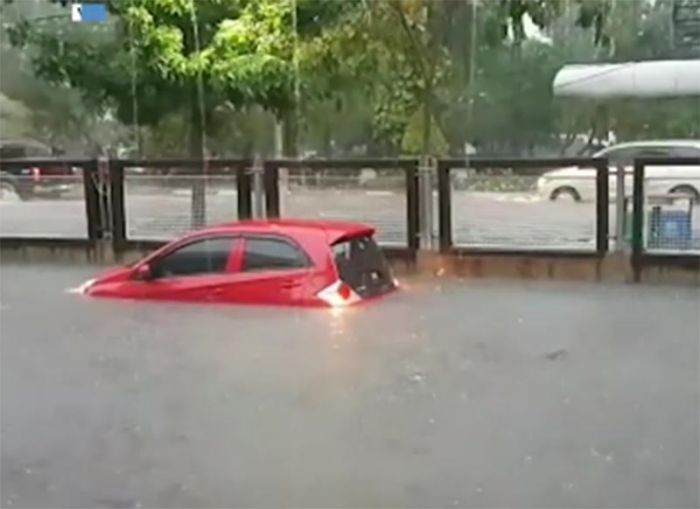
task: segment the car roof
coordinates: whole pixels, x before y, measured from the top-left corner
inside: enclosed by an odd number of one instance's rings
[[[663,140],[650,140],[623,142],[612,145],[598,151],[598,153],[603,153],[615,149],[623,148],[646,147],[691,147],[700,149],[700,140],[690,139],[676,139],[672,140],[667,139]]]
[[[307,232],[325,233],[329,244],[334,244],[345,238],[374,234],[376,230],[373,226],[362,223],[324,220],[294,219],[248,220],[222,224],[198,230],[195,234],[200,235],[211,233],[274,233],[296,235],[302,235]]]
[[[6,147],[9,146],[34,147],[38,147],[50,149],[50,146],[40,141],[32,139],[26,138],[22,139],[12,138],[0,138],[0,146]]]

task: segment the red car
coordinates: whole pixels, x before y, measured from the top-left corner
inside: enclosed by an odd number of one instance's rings
[[[271,220],[233,223],[202,229],[170,243],[129,267],[116,269],[84,284],[77,290],[90,296],[183,301],[285,305],[326,306],[345,306],[388,293],[397,287],[385,258],[373,239],[374,228],[363,224],[290,220]]]

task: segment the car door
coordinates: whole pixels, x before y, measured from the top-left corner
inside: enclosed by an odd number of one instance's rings
[[[303,248],[289,238],[279,235],[248,235],[243,238],[242,255],[240,265],[240,271],[236,276],[236,288],[235,297],[236,301],[254,304],[265,304],[286,305],[302,303],[304,295],[304,287],[308,280],[312,265],[310,258]]]
[[[240,240],[232,236],[212,236],[191,241],[168,252],[150,262],[152,279],[145,281],[131,281],[142,298],[160,300],[215,302],[225,302],[235,283],[235,271],[233,262]]]

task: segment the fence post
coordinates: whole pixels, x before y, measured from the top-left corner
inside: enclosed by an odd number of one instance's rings
[[[418,161],[414,159],[406,169],[405,173],[406,181],[406,210],[407,232],[407,245],[410,250],[415,252],[420,248],[419,227],[420,220],[419,209],[419,202],[420,204],[418,177],[417,171]]]
[[[289,169],[284,167],[278,169],[277,173],[278,185],[278,209],[277,216],[284,215],[287,209],[286,200],[287,202],[287,196],[289,193],[289,185],[290,181],[289,176]]]
[[[606,159],[596,160],[596,218],[596,250],[599,256],[603,256],[607,253],[609,246],[609,178],[608,163]]]
[[[420,198],[418,203],[420,212],[419,223],[420,233],[419,233],[421,249],[430,250],[433,248],[433,211],[434,204],[433,191],[433,176],[436,171],[436,161],[434,157],[430,156],[425,156],[420,158],[419,175],[419,190]]]
[[[100,212],[100,202],[98,186],[99,184],[98,163],[98,159],[94,159],[82,168],[83,185],[88,239],[92,241],[102,238],[102,226],[104,221]]]
[[[260,219],[265,217],[264,167],[263,163],[259,155],[256,155],[254,159],[251,171],[252,175],[253,199],[253,218]]]
[[[627,219],[626,216],[627,211],[626,202],[625,175],[625,169],[622,164],[618,164],[616,168],[616,201],[615,244],[615,251],[620,253],[625,251],[625,227]]]
[[[109,189],[110,217],[111,231],[113,247],[115,251],[120,250],[126,241],[126,227],[125,208],[124,185],[124,166],[118,161],[108,161],[109,181]]]
[[[444,253],[448,252],[452,247],[452,207],[451,203],[452,193],[450,178],[450,167],[448,163],[444,161],[440,161],[438,167],[438,192],[439,214],[439,229],[440,251]]]
[[[98,200],[98,211],[100,235],[100,239],[112,239],[112,222],[111,177],[111,164],[110,160],[104,157],[99,157],[96,161],[95,184]]]
[[[279,166],[274,162],[271,163],[265,162],[264,167],[265,213],[268,218],[278,218],[280,215],[279,178]]]
[[[251,174],[250,161],[246,159],[240,167],[236,168],[237,211],[239,220],[246,219],[250,219],[252,214],[251,195]]]
[[[634,282],[639,282],[641,278],[641,263],[643,251],[644,208],[644,164],[642,161],[635,159],[634,164],[633,187],[633,206],[632,229],[632,265]]]

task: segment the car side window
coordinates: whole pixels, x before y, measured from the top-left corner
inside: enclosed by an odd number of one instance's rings
[[[635,155],[636,158],[641,157],[667,157],[671,155],[671,151],[669,148],[661,147],[646,147],[639,150]]]
[[[700,148],[688,147],[674,147],[672,151],[672,157],[676,157],[700,158]]]
[[[631,166],[634,162],[634,158],[647,157],[665,157],[671,155],[671,150],[665,147],[651,147],[625,147],[617,149],[613,148],[603,154],[603,155],[607,157],[611,166],[619,166],[617,165]]]
[[[37,145],[31,145],[26,147],[25,152],[25,157],[51,157],[53,154],[49,147],[44,147]]]
[[[229,256],[235,239],[231,237],[220,237],[200,240],[188,244],[164,256],[153,263],[152,268],[154,277],[161,278],[207,274],[225,273]]]
[[[24,147],[17,145],[5,145],[0,148],[0,159],[19,159],[25,157],[25,151]]]
[[[310,266],[309,260],[305,253],[288,241],[278,238],[257,238],[253,237],[246,239],[242,267],[242,271],[282,270],[286,269],[303,268]]]
[[[599,155],[607,158],[610,166],[614,166],[628,164],[626,160],[629,158],[628,149],[619,148],[617,149],[613,148],[606,150],[602,151]]]

